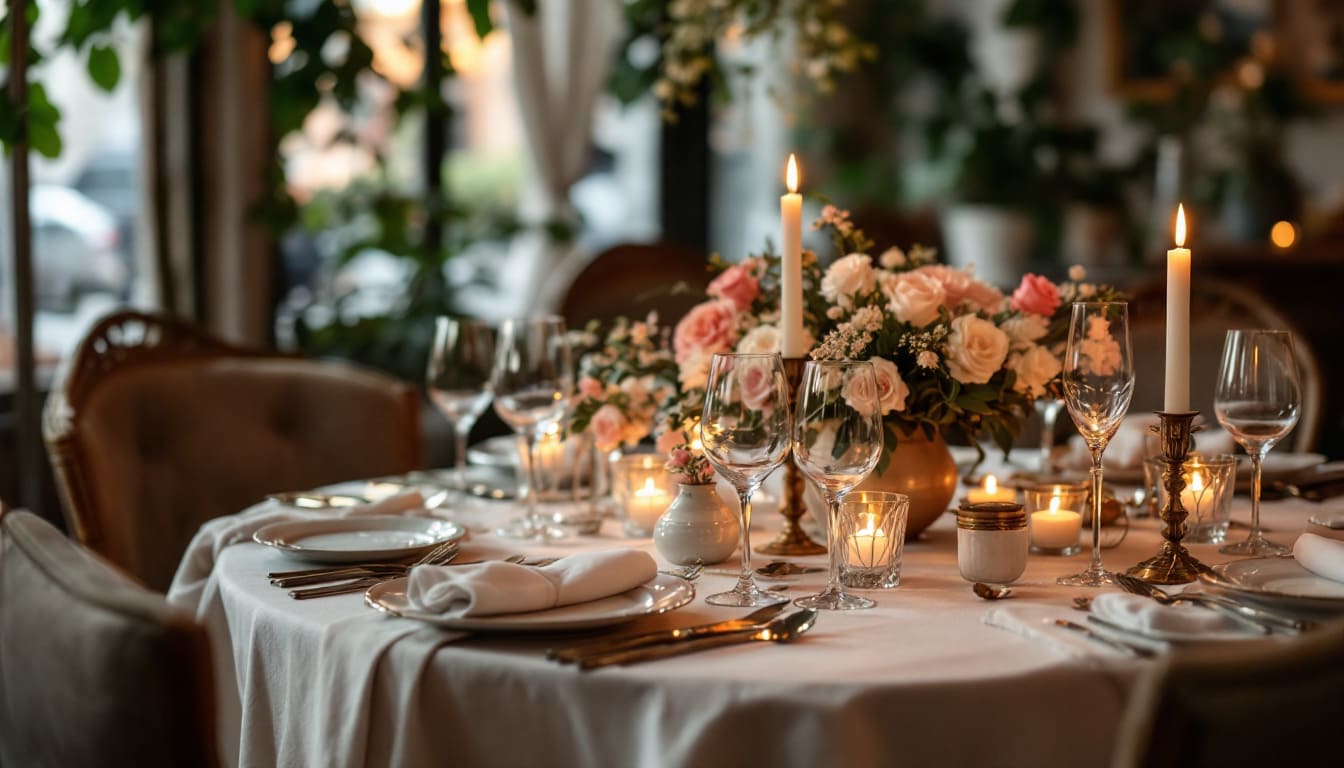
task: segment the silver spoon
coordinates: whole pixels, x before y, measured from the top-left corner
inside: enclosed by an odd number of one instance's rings
[[[1011,588],[1004,586],[996,586],[987,584],[980,582],[975,582],[973,586],[973,592],[978,596],[986,600],[997,600],[1006,598],[1010,596],[1012,592]]]

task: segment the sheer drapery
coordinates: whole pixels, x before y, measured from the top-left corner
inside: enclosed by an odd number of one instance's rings
[[[575,213],[568,197],[571,188],[587,171],[590,151],[590,133],[594,103],[604,85],[620,29],[620,3],[615,0],[553,0],[537,3],[533,13],[526,12],[517,0],[507,2],[516,94],[534,176],[520,206],[524,222],[535,224],[558,218],[574,221]],[[529,306],[540,291],[543,278],[563,259],[570,246],[553,242],[544,232],[532,230],[519,235],[511,246],[510,260],[518,291],[512,295],[527,296]]]

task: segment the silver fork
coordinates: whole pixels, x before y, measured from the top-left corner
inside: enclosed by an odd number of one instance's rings
[[[445,549],[441,547],[437,548],[429,554],[439,553],[436,557],[425,556],[415,563],[406,566],[404,571],[393,573],[381,573],[361,577],[354,580],[326,586],[292,590],[289,593],[290,597],[301,600],[362,591],[375,584],[405,575],[416,565],[444,565],[452,561],[460,551],[455,547]]]
[[[1293,632],[1298,632],[1311,628],[1311,622],[1282,617],[1254,608],[1211,596],[1199,594],[1170,594],[1158,587],[1124,573],[1116,574],[1117,583],[1128,592],[1149,597],[1163,605],[1187,604],[1199,606],[1217,611],[1265,634],[1275,630]]]

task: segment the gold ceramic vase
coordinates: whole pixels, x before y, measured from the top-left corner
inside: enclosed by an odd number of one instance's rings
[[[885,491],[905,494],[910,497],[909,515],[906,530],[906,540],[912,539],[947,511],[957,489],[958,469],[945,441],[940,434],[929,440],[919,429],[908,435],[902,435],[896,449],[889,458],[885,471],[880,474],[876,471],[858,486],[858,490]]]

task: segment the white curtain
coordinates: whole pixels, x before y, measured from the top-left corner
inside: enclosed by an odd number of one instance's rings
[[[588,167],[591,123],[596,99],[603,88],[622,24],[620,0],[540,0],[533,15],[524,11],[516,0],[509,0],[508,7],[516,93],[533,171],[532,182],[523,197],[520,212],[525,222],[539,223],[559,216],[573,221],[576,215],[568,197],[571,188]],[[552,243],[543,232],[527,232],[517,237],[511,247],[509,272],[519,281],[511,295],[526,299],[521,309],[533,308],[547,277],[563,259],[571,246]]]

